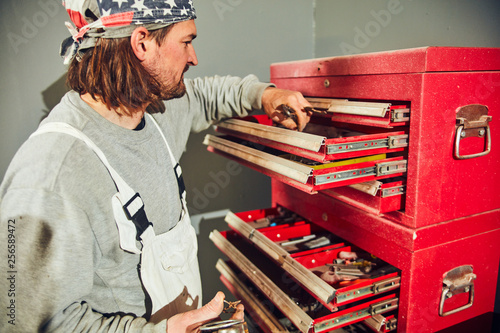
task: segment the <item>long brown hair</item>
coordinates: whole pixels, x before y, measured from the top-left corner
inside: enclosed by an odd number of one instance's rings
[[[95,47],[84,52],[80,60],[75,58],[69,66],[66,83],[72,89],[82,94],[88,93],[95,99],[99,98],[110,109],[121,109],[123,113],[130,115],[127,110],[133,110],[148,104],[157,105],[160,101],[162,86],[158,80],[144,68],[133,52],[130,42],[130,37],[116,39],[101,38]],[[150,32],[156,43],[160,46],[173,25],[156,30]]]

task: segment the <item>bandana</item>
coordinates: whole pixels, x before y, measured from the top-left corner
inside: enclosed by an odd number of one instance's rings
[[[99,38],[121,38],[130,36],[135,28],[139,25],[144,26],[150,30],[160,29],[177,22],[195,19],[196,15],[192,0],[63,0],[63,5],[66,9],[73,24],[65,22],[72,36],[62,41],[60,53],[65,64],[69,64],[75,56],[79,59],[83,50],[91,48],[95,46]]]

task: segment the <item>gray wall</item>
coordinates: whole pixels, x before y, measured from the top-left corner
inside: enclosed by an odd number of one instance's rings
[[[500,1],[495,0],[356,0],[316,0],[315,21],[315,57],[323,57],[409,48],[425,46],[457,46],[500,47]]]

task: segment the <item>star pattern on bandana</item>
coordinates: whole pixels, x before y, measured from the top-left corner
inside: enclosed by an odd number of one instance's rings
[[[187,16],[196,17],[193,6],[192,0],[99,0],[100,4],[99,5],[102,17],[120,13],[133,13],[133,24],[142,24],[152,21],[158,23],[165,20],[170,20],[173,22],[179,21],[179,17],[185,17]]]
[[[103,17],[105,16],[109,16],[111,13],[111,9],[107,10],[108,11],[104,10],[102,11],[102,15]]]
[[[127,0],[113,0],[113,3],[118,3],[118,8],[122,8],[121,7],[123,3],[127,3],[129,1]],[[100,1],[102,4],[102,0]]]
[[[175,0],[167,0],[164,2],[169,5],[172,10],[174,8],[177,7],[176,2],[175,4]]]
[[[143,11],[148,9],[148,7],[144,5],[144,1],[146,0],[135,0],[135,4],[129,7],[134,8],[138,10],[139,11]]]
[[[74,23],[66,25],[72,35],[63,41],[60,52],[65,64],[69,64],[72,60],[84,50],[95,46],[100,38],[123,38],[117,36],[126,35],[132,29],[121,29],[125,27],[135,25],[149,25],[154,24],[154,28],[158,29],[179,22],[196,19],[196,13],[192,0],[66,0],[62,2]],[[90,8],[98,19],[92,20],[88,23],[83,20]],[[98,5],[98,13],[95,9],[96,4]],[[73,25],[79,28],[73,29]]]

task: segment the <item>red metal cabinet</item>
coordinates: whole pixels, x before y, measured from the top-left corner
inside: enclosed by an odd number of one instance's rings
[[[310,195],[277,181],[273,181],[273,201],[291,209],[337,235],[353,243],[389,263],[401,269],[401,286],[399,298],[398,332],[435,332],[486,313],[493,311],[500,253],[500,220],[498,211],[488,212],[423,228],[408,228],[376,214],[371,214],[321,193],[312,200]],[[472,265],[474,273],[477,277],[474,282],[474,301],[471,307],[455,314],[443,317],[439,315],[439,307],[443,286],[443,275],[452,269],[464,265]],[[456,309],[462,305],[455,305]]]
[[[305,96],[341,98],[375,101],[402,101],[411,103],[408,157],[408,177],[405,212],[394,217],[402,224],[411,227],[421,227],[500,208],[500,197],[497,193],[500,180],[498,168],[500,156],[496,147],[500,147],[500,131],[496,130],[499,116],[498,107],[500,100],[500,49],[486,48],[452,48],[430,47],[425,48],[330,58],[275,64],[271,65],[271,81],[281,88],[301,91]],[[456,138],[456,113],[459,108],[470,104],[481,104],[487,106],[492,119],[490,126],[492,152],[485,156],[462,160],[453,157]],[[468,154],[483,150],[484,140],[463,139],[461,148]]]
[[[271,64],[271,81],[279,88],[297,90],[312,101],[327,99],[344,100],[355,103],[386,103],[399,106],[391,109],[409,111],[408,119],[401,122],[388,113],[374,120],[366,116],[332,112],[324,119],[325,123],[339,124],[345,122],[347,126],[374,127],[374,133],[401,132],[408,136],[406,147],[387,152],[390,158],[402,158],[406,162],[404,171],[380,186],[379,190],[390,195],[367,195],[348,186],[324,187],[298,184],[275,172],[257,166],[243,156],[232,155],[211,145],[209,149],[272,176],[273,206],[282,206],[401,270],[397,324],[397,332],[437,332],[493,311],[500,258],[500,162],[500,129],[498,124],[500,116],[500,49],[485,48],[426,47],[414,49]],[[290,153],[300,153],[301,149],[284,148],[269,138],[258,139],[261,129],[244,134],[235,133],[231,126],[219,131]],[[487,322],[484,327],[475,326],[477,332],[485,329]]]
[[[306,96],[343,98],[359,100],[405,101],[410,103],[409,145],[404,208],[393,213],[379,214],[322,193],[317,196],[308,196],[277,181],[273,181],[273,199],[275,203],[289,207],[347,240],[373,253],[402,270],[398,325],[398,332],[434,332],[483,314],[493,311],[500,253],[500,198],[499,191],[500,133],[498,123],[500,116],[500,49],[484,48],[454,48],[431,47],[424,48],[276,64],[271,65],[271,80],[280,88],[299,90]],[[471,264],[475,276],[473,305],[459,312],[444,316],[439,314],[443,285],[443,275],[454,268]],[[457,112],[462,106],[478,104],[488,107],[487,115],[491,117],[487,130],[492,143],[488,143],[488,135],[468,137],[460,142],[459,155],[475,154],[486,150],[491,144],[491,151],[483,156],[463,160],[456,157]],[[451,304],[453,297],[443,303],[443,307],[460,308],[469,302],[454,295],[456,304]],[[464,292],[462,298],[467,298],[469,294]]]

